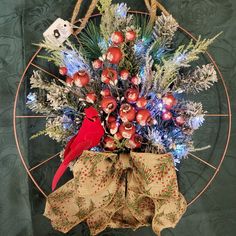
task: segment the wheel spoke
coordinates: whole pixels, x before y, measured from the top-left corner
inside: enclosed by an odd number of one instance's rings
[[[39,116],[35,115],[24,115],[20,116],[16,116],[16,118],[23,118],[21,119],[30,118],[46,118],[49,116],[43,115],[37,115]]]
[[[228,114],[205,114],[206,117],[227,117],[230,115]]]
[[[49,161],[53,159],[59,155],[60,153],[59,151],[58,153],[52,156],[40,163],[33,167],[29,170],[30,172],[36,169],[44,164],[45,164]]]
[[[197,160],[201,162],[215,170],[217,170],[217,168],[209,163],[205,161],[199,157],[191,153],[188,154],[192,157],[192,158]]]

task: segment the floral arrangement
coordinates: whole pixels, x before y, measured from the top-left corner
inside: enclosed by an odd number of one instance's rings
[[[194,68],[192,62],[198,60],[200,55],[205,52],[210,44],[214,41],[215,37],[207,40],[199,38],[195,44],[192,40],[188,45],[177,45],[174,40],[179,25],[172,16],[161,14],[154,22],[150,21],[148,16],[141,16],[137,14],[129,14],[127,4],[113,4],[108,0],[101,0],[98,4],[98,8],[102,16],[99,26],[91,19],[85,28],[75,40],[68,40],[62,45],[58,46],[46,40],[39,45],[48,51],[48,56],[40,56],[56,65],[60,74],[58,79],[49,79],[41,71],[35,71],[30,80],[32,90],[28,96],[27,105],[33,112],[47,114],[46,128],[33,136],[46,135],[60,143],[65,147],[62,157],[62,163],[54,177],[53,184],[53,189],[69,164],[74,163],[84,150],[88,150],[96,152],[111,152],[118,155],[131,152],[159,154],[171,154],[176,170],[181,160],[187,157],[188,153],[195,150],[192,137],[193,133],[203,124],[205,112],[202,104],[187,100],[185,94],[195,94],[207,89],[217,82],[217,74],[212,63]]]

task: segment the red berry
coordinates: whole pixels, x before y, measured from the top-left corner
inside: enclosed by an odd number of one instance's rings
[[[113,151],[116,149],[116,145],[114,139],[110,137],[106,136],[106,138],[105,136],[103,142],[104,144],[104,148],[108,150]]]
[[[123,56],[122,52],[121,52],[120,48],[116,47],[110,47],[109,49],[108,47],[107,55],[107,57],[106,55],[108,61],[113,64],[119,64],[119,63],[121,60]]]
[[[99,69],[103,66],[103,62],[99,59],[95,59],[97,60],[93,61],[92,65],[94,69]]]
[[[122,33],[118,31],[114,32],[111,36],[111,41],[116,44],[120,44],[124,42],[124,38]]]
[[[145,97],[142,97],[138,98],[138,99],[136,103],[137,107],[140,108],[145,108],[145,107],[147,104],[147,99]]]
[[[170,110],[171,108],[177,104],[177,100],[176,99],[171,93],[167,93],[162,99],[163,100],[163,104],[164,104],[166,109]]]
[[[117,132],[114,136],[115,139],[119,140],[123,139],[123,137],[120,132]]]
[[[121,124],[119,128],[119,132],[120,132],[123,138],[130,139],[132,136],[133,135],[135,134],[136,129],[134,125],[130,122],[126,122],[126,123]]]
[[[101,102],[101,106],[104,112],[108,114],[109,113],[113,112],[116,108],[117,107],[117,103],[115,99],[116,98],[109,96],[111,97],[104,97]]]
[[[90,103],[94,103],[96,101],[96,97],[97,98],[95,93],[93,92],[91,92],[87,94],[86,97],[86,101]]]
[[[109,124],[110,133],[113,135],[116,133],[117,133],[119,127],[119,123],[115,121],[114,121],[110,123]]]
[[[184,117],[183,116],[179,116],[175,118],[175,120],[176,124],[181,126],[182,125],[186,122]]]
[[[66,67],[60,67],[59,69],[59,73],[64,76],[66,75],[68,71]]]
[[[80,87],[84,87],[85,86],[89,83],[90,79],[90,78],[87,72],[83,71],[78,71],[80,72],[75,73],[73,77],[74,82],[76,86]]]
[[[126,35],[126,40],[129,41],[134,41],[136,38],[136,32],[132,30],[128,31],[127,30],[125,37]]]
[[[111,115],[109,115],[107,122],[110,123],[114,121],[116,121],[116,117],[115,117]]]
[[[172,119],[172,113],[168,111],[166,111],[162,113],[162,118],[164,121],[168,121],[168,120]]]
[[[151,115],[150,111],[146,109],[141,109],[143,110],[139,110],[137,113],[136,118],[137,123],[141,125],[142,126],[146,126],[151,119]]]
[[[120,73],[121,80],[127,80],[129,76],[129,71],[125,69],[123,69]]]
[[[68,86],[72,86],[74,81],[73,82],[73,78],[69,77],[67,77],[66,80],[66,82]]]
[[[131,78],[131,82],[135,85],[139,85],[141,82],[141,78],[139,76],[135,76]]]
[[[136,99],[137,101],[139,95],[139,91],[137,89],[131,88],[129,89],[125,92],[125,97],[128,102],[132,103],[136,102]]]
[[[102,82],[106,83],[107,84],[116,85],[118,81],[118,74],[116,70],[112,68],[107,68],[103,70],[102,73],[101,78]]]
[[[110,89],[106,88],[104,89],[99,93],[104,97],[108,96],[112,96],[111,95]]]
[[[122,104],[120,108],[119,114],[122,121],[124,122],[133,121],[135,119],[136,113],[136,109],[135,111],[134,107],[127,103],[123,104]]]
[[[126,146],[131,149],[133,149],[140,148],[142,144],[142,136],[138,134],[134,134],[128,142]]]

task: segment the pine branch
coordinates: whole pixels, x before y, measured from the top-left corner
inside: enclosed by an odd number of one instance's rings
[[[86,56],[87,59],[92,60],[99,58],[102,54],[99,44],[101,40],[100,32],[99,27],[98,27],[91,21],[90,21],[84,31],[81,32],[79,36],[79,40],[82,46],[81,50],[84,56]]]
[[[203,67],[199,67],[191,73],[186,76],[179,76],[176,82],[175,87],[177,92],[194,93],[198,93],[201,91],[206,90],[211,87],[214,83],[218,81],[217,74],[213,64],[208,64],[206,65],[201,66]]]
[[[158,44],[162,46],[169,47],[171,44],[176,31],[177,31],[178,27],[178,24],[174,18],[170,15],[166,16],[162,13],[162,15],[158,17],[155,23],[153,30],[153,36],[154,40],[158,42]]]

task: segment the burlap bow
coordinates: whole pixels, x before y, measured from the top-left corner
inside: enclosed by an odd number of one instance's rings
[[[171,155],[167,154],[161,155],[146,153],[138,153],[132,152],[128,154],[101,153],[89,151],[85,151],[75,164],[73,171],[75,177],[57,190],[48,196],[44,215],[50,219],[54,228],[65,233],[82,221],[86,221],[93,236],[103,231],[106,227],[119,228],[131,228],[136,229],[139,227],[151,224],[154,231],[158,236],[163,228],[174,227],[178,222],[185,211],[187,205],[183,196],[179,193],[178,188],[175,170]]]

